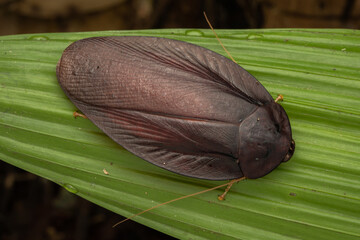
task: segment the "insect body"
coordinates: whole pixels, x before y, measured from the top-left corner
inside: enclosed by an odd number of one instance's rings
[[[228,180],[242,177],[251,178],[259,178],[270,172],[282,162],[290,159],[295,147],[287,114],[281,106],[275,102],[263,86],[251,75],[237,64],[218,54],[202,47],[180,41],[153,37],[96,37],[77,41],[69,46],[64,52],[57,66],[57,77],[62,88],[71,101],[94,123],[115,141],[134,154],[162,168],[187,176],[212,180]]]

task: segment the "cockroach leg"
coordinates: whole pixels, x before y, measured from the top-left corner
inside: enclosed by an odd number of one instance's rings
[[[222,201],[226,199],[225,198],[226,195],[229,191],[233,184],[243,180],[247,178],[245,177],[241,177],[243,178],[234,179],[229,182],[226,189],[225,189],[224,193],[218,196],[218,200]]]
[[[73,114],[74,118],[81,117],[86,119],[88,118],[84,115],[75,111]]]
[[[279,94],[277,98],[276,97],[275,102],[282,101],[283,101],[284,98],[283,95]]]
[[[225,190],[224,194],[220,195],[223,197],[221,200],[224,200],[226,193],[230,190],[231,186],[235,183],[243,180],[247,178],[245,177],[241,177],[243,178],[240,178],[232,180],[228,183],[220,185],[215,187],[191,194],[174,199],[171,200],[157,205],[145,210],[131,216],[113,225],[113,227],[117,227],[116,226],[134,218],[135,217],[140,215],[146,212],[150,211],[154,209],[162,206],[176,201],[194,196],[207,192],[217,189],[221,188],[222,187],[227,186],[226,190]],[[218,198],[220,201],[220,196]]]

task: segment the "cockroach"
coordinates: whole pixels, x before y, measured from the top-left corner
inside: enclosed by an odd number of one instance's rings
[[[64,52],[57,65],[57,77],[62,88],[70,100],[96,125],[117,143],[136,155],[160,167],[185,176],[211,180],[228,180],[242,177],[251,178],[258,178],[267,174],[281,163],[290,159],[294,151],[294,146],[289,119],[281,105],[275,102],[265,88],[251,75],[238,65],[223,56],[202,47],[181,41],[154,37],[143,37],[123,36],[121,37],[96,37],[79,40],[69,46]]]
[[[268,174],[282,162],[286,162],[292,157],[295,147],[288,117],[282,106],[275,101],[264,87],[250,74],[236,63],[221,55],[200,46],[181,41],[155,37],[133,36],[114,36],[110,37],[95,37],[79,40],[67,47],[57,65],[56,72],[59,83],[65,93],[78,109],[111,138],[126,149],[145,160],[167,170],[190,177],[212,180],[234,180],[228,186],[242,178],[256,179]]]

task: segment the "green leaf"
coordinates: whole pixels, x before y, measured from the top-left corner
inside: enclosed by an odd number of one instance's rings
[[[278,93],[284,95],[283,106],[289,115],[297,148],[294,157],[261,179],[244,181],[233,186],[226,201],[218,202],[217,197],[223,190],[218,190],[175,202],[138,216],[134,220],[173,236],[185,239],[359,239],[360,235],[360,53],[360,31],[337,29],[272,29],[266,30],[217,30],[220,39],[238,63],[256,77],[275,98]],[[0,159],[62,185],[70,191],[97,204],[126,217],[160,203],[224,183],[194,179],[168,172],[134,156],[112,141],[87,119],[73,119],[72,112],[77,109],[66,97],[57,82],[55,71],[56,64],[65,48],[72,42],[83,38],[95,36],[136,35],[165,37],[194,43],[226,55],[210,30],[167,29],[167,30],[127,31],[18,35],[0,37]],[[110,174],[105,175],[103,168]]]

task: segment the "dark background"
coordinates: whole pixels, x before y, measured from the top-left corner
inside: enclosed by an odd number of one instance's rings
[[[58,32],[135,29],[174,28],[209,28],[203,16],[203,10],[206,12],[215,29],[232,28],[240,29],[253,28],[347,28],[358,29],[360,25],[360,0],[247,0],[229,1],[183,0],[179,1],[163,0],[6,0],[0,0],[0,35],[27,33]],[[0,161],[0,239],[6,240],[19,239],[48,239],[52,240],[75,239],[174,239],[168,236],[131,221],[121,225],[114,230],[111,226],[122,218],[121,217],[78,197],[53,183]]]
[[[138,29],[171,28],[209,28],[204,20],[202,12],[206,12],[215,28],[234,28],[238,29],[245,28],[282,28],[286,27],[307,28],[359,28],[360,22],[360,0],[228,0],[224,1],[220,0],[183,0],[179,1],[169,0],[40,0],[0,0],[0,35],[26,33],[84,31],[105,30]]]

